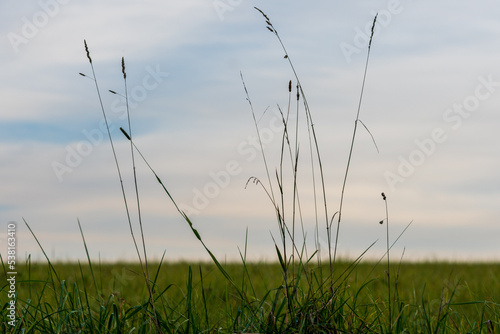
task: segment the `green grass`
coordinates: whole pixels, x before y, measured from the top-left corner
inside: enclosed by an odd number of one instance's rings
[[[13,330],[3,322],[5,333],[22,333],[21,329],[42,333],[75,333],[83,329],[84,333],[116,333],[133,331],[147,333],[154,332],[147,309],[149,295],[138,263],[93,264],[95,283],[90,267],[72,263],[54,263],[53,268],[63,280],[59,283],[48,263],[29,263],[18,267],[18,316],[21,324]],[[149,269],[158,277],[155,283],[156,309],[164,332],[180,333],[257,331],[273,332],[280,327],[270,329],[268,322],[277,294],[283,296],[281,266],[277,263],[232,263],[224,265],[227,273],[247,291],[248,301],[242,301],[236,290],[227,282],[213,263],[149,263]],[[432,262],[428,263],[403,263],[390,268],[397,280],[397,295],[394,299],[394,317],[399,326],[394,332],[421,333],[445,332],[460,333],[494,333],[499,331],[500,305],[495,304],[500,294],[500,265],[493,263],[482,264]],[[340,291],[342,302],[337,305],[337,312],[329,312],[331,324],[321,322],[322,316],[318,315],[318,322],[307,318],[308,332],[335,332],[334,327],[356,332],[387,332],[387,282],[385,278],[385,267],[371,262],[361,262],[341,285]],[[310,285],[304,280],[298,284],[297,302],[306,302]],[[324,308],[327,301],[320,295],[316,301],[308,301],[311,305],[298,305],[302,311],[307,307]],[[338,261],[336,270],[343,271],[349,267],[350,262]],[[3,286],[0,298],[6,301],[6,290]],[[6,305],[3,301],[2,319],[6,319]],[[313,276],[319,276],[319,269],[315,268]],[[289,327],[285,332],[300,332]],[[322,271],[327,274],[329,269],[326,265]],[[297,313],[297,321],[301,322],[301,315]],[[5,283],[5,272],[0,279]]]
[[[381,193],[387,216],[380,222],[387,224],[386,255],[376,263],[362,261],[369,249],[352,261],[343,261],[336,257],[342,219],[342,207],[358,122],[369,132],[368,127],[359,119],[376,16],[373,24],[350,149],[341,190],[339,210],[333,213],[329,210],[321,156],[311,111],[294,65],[277,31],[266,14],[258,9],[265,19],[267,29],[277,38],[289,63],[296,85],[296,94],[292,94],[292,80],[288,89],[288,106],[281,111],[283,127],[278,167],[269,166],[264,149],[262,155],[267,180],[250,177],[249,182],[261,187],[271,204],[278,228],[278,235],[272,235],[277,257],[274,263],[250,263],[246,261],[246,243],[239,263],[223,263],[216,258],[196,228],[196,223],[181,210],[160,177],[142,154],[133,136],[130,114],[127,119],[127,130],[119,128],[130,144],[131,166],[119,166],[117,155],[109,128],[108,133],[131,235],[131,242],[137,254],[137,264],[102,264],[90,259],[84,235],[78,222],[87,259],[84,263],[62,264],[51,262],[28,223],[24,222],[45,255],[46,262],[17,264],[16,325],[9,325],[9,284],[5,283],[0,292],[1,327],[4,333],[349,333],[500,333],[500,264],[396,263],[390,255],[391,247],[399,238],[390,237],[388,196]],[[166,199],[176,209],[211,259],[211,263],[152,263],[148,261],[146,242],[142,232],[143,223],[136,174],[135,153],[142,161],[141,168],[148,168],[166,194]],[[301,199],[304,193],[313,195],[314,222],[302,220],[303,203]],[[132,168],[135,191],[131,200],[123,187],[122,168]],[[84,42],[85,51],[91,68],[93,80],[104,119],[107,118],[88,45]],[[304,226],[315,223],[315,249],[306,249]],[[258,140],[261,141],[257,117],[241,73]],[[126,101],[127,96],[126,63],[122,57],[121,64]],[[1,282],[6,282],[6,260],[2,258]],[[326,233],[327,247],[319,249],[320,234]],[[299,182],[304,174],[310,175],[310,182]],[[301,146],[298,138],[308,137],[307,144]],[[134,225],[139,225],[140,236],[134,235]],[[305,124],[299,125],[299,119],[305,119]]]

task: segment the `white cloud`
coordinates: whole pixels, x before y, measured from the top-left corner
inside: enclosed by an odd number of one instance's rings
[[[292,1],[286,5],[244,1],[225,13],[222,22],[210,1],[145,1],[69,2],[16,53],[5,38],[1,43],[7,53],[1,56],[0,103],[3,126],[30,121],[40,126],[48,122],[73,134],[49,141],[35,135],[27,140],[11,135],[0,148],[3,195],[2,215],[5,221],[27,216],[46,244],[68,257],[78,256],[65,241],[79,242],[76,218],[81,218],[88,241],[103,258],[134,257],[112,154],[103,130],[98,144],[59,182],[51,166],[54,161],[65,163],[69,150],[89,140],[81,131],[97,129],[102,116],[92,82],[77,73],[91,74],[83,47],[83,38],[88,40],[109,118],[116,128],[113,134],[128,193],[134,201],[128,143],[116,129],[127,124],[112,108],[121,98],[107,93],[108,89],[123,91],[119,61],[125,56],[130,89],[141,86],[150,66],[170,74],[131,110],[136,143],[179,202],[192,205],[196,189],[203,191],[207,184],[216,182],[211,174],[223,171],[229,161],[236,161],[241,169],[195,217],[197,227],[221,256],[237,252],[234,246],[243,244],[245,227],[249,226],[256,259],[268,254],[263,242],[276,227],[271,206],[261,188],[242,189],[249,176],[266,177],[259,153],[247,162],[248,154],[237,151],[255,132],[239,75],[242,69],[257,115],[278,103],[286,111],[288,100],[287,81],[294,78],[277,39],[266,28],[262,15],[252,8],[255,4],[267,13],[283,39],[301,79],[310,104],[321,150],[331,214],[337,209],[361,85],[366,49],[362,48],[349,64],[340,52],[339,43],[352,42],[357,28],[371,22],[373,12],[388,7],[385,1],[338,5],[334,3],[309,4]],[[439,244],[450,228],[459,226],[456,239],[461,241],[470,221],[489,229],[498,218],[498,192],[495,187],[499,162],[494,144],[499,100],[496,92],[455,131],[443,119],[444,111],[474,93],[479,76],[500,78],[495,69],[500,48],[490,42],[499,30],[492,24],[495,14],[468,3],[465,9],[454,3],[410,2],[374,39],[361,113],[361,118],[375,137],[381,153],[377,154],[365,129],[359,126],[346,191],[345,220],[349,222],[342,237],[342,252],[354,254],[373,241],[383,209],[380,191],[387,191],[395,230],[413,219],[418,223],[417,236],[434,233],[432,238],[412,243],[413,252],[451,256],[468,251],[451,240],[443,247]],[[206,255],[142,161],[136,156],[148,236],[154,257],[166,249],[170,258],[202,257]],[[386,170],[396,171],[401,160],[419,148],[415,141],[427,138],[436,127],[444,128],[449,138],[391,193],[383,176]],[[13,8],[1,29],[5,34],[22,30],[22,17],[32,18],[40,9],[40,5],[8,4]],[[312,227],[312,190],[304,185],[301,189],[307,228]],[[279,164],[279,134],[267,148],[271,175]],[[301,177],[308,174],[309,145],[305,131],[301,140]],[[372,231],[355,242],[360,225]],[[36,252],[36,245],[26,239],[26,249]],[[116,244],[106,244],[109,234],[116,235]],[[260,126],[265,127],[271,116],[267,114]],[[104,221],[106,235],[99,234]],[[452,6],[452,15],[442,14]]]

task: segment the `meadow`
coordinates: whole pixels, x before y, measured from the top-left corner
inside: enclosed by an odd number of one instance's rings
[[[387,229],[386,252],[378,262],[364,260],[367,249],[355,259],[341,259],[337,248],[341,227],[343,202],[358,125],[371,135],[369,128],[359,119],[376,17],[373,22],[362,85],[343,182],[338,210],[333,210],[327,204],[322,161],[312,116],[305,93],[290,57],[277,31],[266,14],[257,8],[265,19],[266,27],[279,41],[295,80],[295,92],[291,80],[288,86],[289,106],[280,110],[283,124],[278,166],[268,166],[265,150],[261,149],[267,179],[250,178],[247,182],[260,186],[272,205],[279,233],[272,238],[277,257],[273,263],[255,263],[247,261],[247,244],[242,247],[240,263],[224,263],[213,254],[196,228],[196,222],[181,210],[160,177],[141,152],[132,134],[132,124],[128,113],[128,129],[120,128],[121,133],[130,144],[131,166],[119,166],[114,147],[89,47],[84,40],[84,48],[93,74],[80,74],[93,80],[107,129],[130,228],[131,240],[137,254],[137,261],[133,263],[102,263],[90,258],[83,231],[81,235],[87,258],[77,263],[57,263],[50,260],[27,221],[23,221],[45,255],[46,262],[32,262],[30,258],[16,264],[15,307],[13,312],[8,258],[2,257],[0,302],[3,333],[500,333],[500,265],[496,263],[405,262],[403,258],[391,258],[391,249],[399,237],[390,236],[390,221],[386,195],[381,192],[381,203],[385,203],[386,217],[379,222]],[[209,263],[172,263],[164,258],[158,263],[148,262],[147,243],[143,234],[139,191],[135,174],[135,159],[141,159],[156,179],[167,197],[211,259]],[[304,189],[312,189],[316,219],[315,249],[306,249],[302,215]],[[299,153],[299,116],[292,121],[291,113],[303,115],[308,143],[309,153]],[[125,192],[120,167],[133,168],[135,193],[131,196]],[[262,146],[257,118],[242,75],[242,83],[255,125],[258,140]],[[121,61],[125,96],[127,100],[126,66],[123,57]],[[299,175],[303,170],[311,175],[310,184],[303,184]],[[326,237],[327,247],[320,248],[319,233]]]
[[[390,269],[395,278],[393,288],[392,327],[389,323],[386,266],[372,262],[360,262],[353,268],[350,261],[340,260],[337,267],[338,272],[350,274],[336,276],[336,300],[331,299],[328,288],[321,287],[321,275],[328,276],[329,268],[315,266],[300,275],[298,269],[293,291],[294,311],[288,312],[283,284],[282,267],[277,263],[230,263],[222,264],[237,286],[232,286],[213,263],[150,263],[158,320],[164,333],[482,333],[497,333],[500,329],[500,306],[497,302],[500,294],[500,265],[492,263],[403,262],[391,265]],[[64,263],[34,263],[28,262],[18,267],[17,314],[19,325],[13,328],[7,325],[7,304],[2,302],[2,329],[5,333],[155,333],[149,308],[149,295],[138,263],[92,264]],[[1,297],[3,301],[6,297],[4,285]],[[5,266],[2,272],[2,282],[6,276]]]

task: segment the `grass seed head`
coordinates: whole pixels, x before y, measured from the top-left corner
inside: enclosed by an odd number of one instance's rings
[[[90,56],[89,50],[85,39],[84,41],[84,45],[87,57],[88,58],[90,63],[92,63],[92,60]]]
[[[126,73],[125,68],[124,57],[122,57],[122,62],[121,60],[122,67],[122,71],[124,79],[126,79]]]
[[[124,136],[129,140],[131,140],[131,138],[125,130],[121,127],[120,128],[120,129]]]

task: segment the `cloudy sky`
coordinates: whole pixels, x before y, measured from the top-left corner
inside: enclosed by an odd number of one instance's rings
[[[24,2],[8,0],[0,3],[0,173],[1,177],[0,212],[4,253],[8,221],[17,222],[18,258],[42,259],[41,251],[22,220],[26,220],[51,259],[72,260],[85,258],[85,250],[78,226],[79,219],[91,257],[107,261],[136,259],[117,172],[83,41],[88,43],[117,155],[135,234],[139,235],[130,146],[118,128],[127,126],[121,58],[125,58],[132,130],[136,144],[195,226],[210,249],[221,259],[235,260],[244,249],[247,230],[248,257],[255,260],[275,258],[272,237],[280,238],[273,207],[263,188],[252,184],[245,188],[248,178],[257,176],[270,191],[252,117],[239,72],[243,74],[264,144],[274,195],[279,198],[276,180],[283,129],[278,107],[285,113],[290,109],[290,128],[299,123],[298,185],[302,222],[297,212],[296,223],[297,240],[305,233],[308,252],[313,252],[316,221],[307,125],[301,96],[297,118],[296,79],[288,62],[292,60],[308,101],[322,158],[329,218],[339,209],[340,195],[356,116],[373,17],[378,12],[360,117],[375,139],[379,153],[365,127],[358,127],[345,194],[338,248],[342,256],[355,257],[375,242],[366,257],[377,258],[384,254],[386,226],[378,224],[387,214],[380,192],[387,194],[391,243],[413,221],[392,250],[407,259],[498,260],[500,252],[500,64],[500,6],[494,1],[357,1],[274,1],[220,0],[148,1],[116,0],[97,1],[45,0]],[[149,258],[159,259],[165,251],[168,260],[209,258],[142,160],[135,160],[143,223]],[[284,162],[285,217],[292,224],[293,181],[287,149]],[[317,184],[319,241],[326,248],[325,220]],[[288,60],[279,42],[254,5],[265,11],[288,50]],[[292,102],[289,106],[288,80],[293,80]],[[319,182],[318,163],[314,159],[315,181]]]

